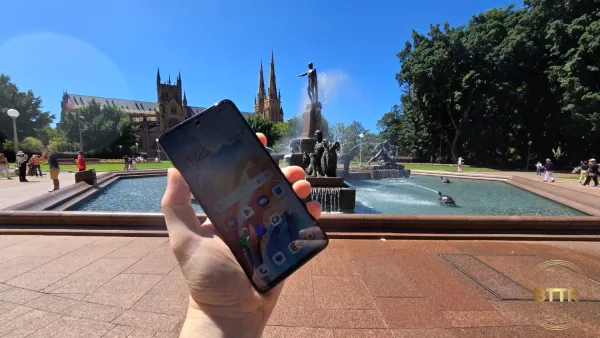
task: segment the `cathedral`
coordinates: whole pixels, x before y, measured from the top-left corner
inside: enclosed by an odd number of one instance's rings
[[[277,89],[275,71],[274,58],[273,51],[271,57],[268,92],[265,92],[264,78],[263,73],[262,60],[260,65],[259,78],[258,92],[254,102],[255,105],[255,109],[254,113],[270,119],[275,122],[283,122],[283,118],[284,114],[281,105],[281,94]]]
[[[70,111],[86,105],[93,100],[102,106],[111,106],[120,108],[130,116],[131,121],[140,127],[137,134],[139,152],[153,157],[157,155],[157,144],[156,139],[165,131],[192,116],[201,112],[206,108],[188,105],[186,94],[183,90],[181,74],[178,75],[174,83],[171,82],[170,75],[167,81],[163,82],[159,71],[157,71],[156,79],[157,101],[153,102],[112,98],[75,94],[70,94],[64,91],[61,104],[63,112]],[[269,118],[277,123],[283,121],[283,110],[281,106],[281,96],[277,89],[275,76],[274,59],[272,53],[271,60],[268,92],[265,92],[262,63],[260,67],[258,93],[255,99],[255,113],[241,112],[246,118],[256,114]]]

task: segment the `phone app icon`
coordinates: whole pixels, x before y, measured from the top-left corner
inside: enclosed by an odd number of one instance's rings
[[[242,213],[243,213],[245,218],[247,219],[253,216],[254,214],[254,210],[249,206],[247,206],[242,209]]]
[[[249,236],[242,236],[238,239],[238,243],[240,247],[244,249],[247,248],[248,248]]]
[[[292,241],[288,246],[288,250],[289,249],[291,253],[295,254],[299,252],[301,249],[296,243],[296,241]]]
[[[273,194],[277,197],[282,197],[284,195],[284,191],[281,185],[276,185],[272,190]]]
[[[284,263],[285,263],[286,259],[284,254],[280,251],[273,255],[272,259],[275,264],[279,266]]]
[[[260,278],[264,278],[269,274],[269,270],[267,266],[264,264],[263,264],[259,266],[255,269],[255,271]]]
[[[255,233],[258,238],[262,238],[266,233],[267,231],[264,225],[262,224],[256,224],[253,228]]]
[[[232,217],[228,220],[228,226],[232,228],[237,227],[238,225],[237,219]]]
[[[258,197],[257,202],[259,205],[260,206],[264,208],[265,207],[269,204],[270,201],[269,200],[267,196],[263,195],[262,195]]]
[[[276,214],[271,215],[270,219],[271,223],[272,224],[276,226],[280,224],[282,221],[282,220],[279,214],[275,213]]]

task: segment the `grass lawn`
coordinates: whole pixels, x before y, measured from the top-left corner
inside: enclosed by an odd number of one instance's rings
[[[98,172],[102,172],[123,170],[125,164],[87,164],[87,169],[94,169]],[[174,167],[170,161],[163,161],[159,163],[137,163],[136,165],[137,169],[152,169],[169,168]],[[60,167],[61,171],[76,171],[77,169],[76,165],[61,165]],[[42,165],[41,168],[44,171],[49,171],[48,165]]]
[[[404,164],[406,169],[417,170],[445,171],[457,172],[457,168],[456,165],[439,165],[413,164],[407,163]],[[477,167],[463,166],[463,172],[492,172],[499,171],[494,169],[483,167]]]

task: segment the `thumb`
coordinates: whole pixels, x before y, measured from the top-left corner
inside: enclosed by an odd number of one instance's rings
[[[168,170],[167,183],[167,187],[161,203],[171,243],[174,248],[178,247],[188,241],[194,239],[201,226],[195,211],[191,205],[191,193],[189,187],[177,169],[172,168]]]

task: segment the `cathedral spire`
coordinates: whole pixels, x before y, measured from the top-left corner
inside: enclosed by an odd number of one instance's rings
[[[156,82],[157,80],[157,85],[160,85],[161,78],[160,75],[160,71],[158,67],[157,69],[157,78]]]
[[[262,60],[260,64],[259,81],[259,85],[257,98],[259,102],[264,101],[265,97],[265,89],[263,71],[262,62]]]
[[[272,55],[271,57],[269,83],[268,93],[269,99],[274,98],[276,99],[277,97],[276,78],[275,74],[274,55],[273,51],[272,50]]]
[[[184,90],[183,101],[183,105],[184,107],[187,106],[187,100],[185,91]]]

